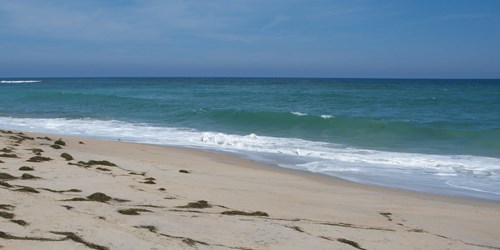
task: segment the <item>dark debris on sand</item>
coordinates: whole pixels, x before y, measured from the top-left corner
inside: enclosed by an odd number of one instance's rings
[[[25,180],[34,179],[39,179],[41,178],[30,174],[24,173],[21,177],[21,179]]]
[[[7,173],[0,172],[0,180],[13,180],[18,178]]]
[[[63,158],[67,161],[70,161],[74,159],[70,154],[66,153],[62,153],[61,156]]]
[[[23,166],[18,169],[21,171],[32,171],[35,169],[32,167],[27,166]]]
[[[27,160],[27,162],[38,162],[36,163],[41,162],[48,161],[52,160],[52,159],[48,157],[38,156],[34,156]]]
[[[131,209],[124,209],[118,210],[118,213],[126,215],[140,215],[140,212],[152,212],[152,211],[145,209],[141,209],[133,208]]]
[[[199,209],[210,208],[213,206],[206,201],[204,200],[198,200],[200,201],[188,203],[187,205],[183,206],[178,206],[178,208],[192,208]]]
[[[18,192],[33,193],[38,193],[40,192],[35,189],[31,187],[22,187],[18,189],[13,190]]]
[[[106,195],[106,194],[98,192],[97,192],[88,196],[87,199],[91,201],[103,202],[107,202],[113,199],[112,198],[112,197]]]
[[[0,157],[9,158],[19,158],[16,154],[6,153],[2,153],[4,154],[0,154]]]
[[[250,216],[261,216],[268,217],[269,215],[265,212],[258,211],[254,212],[247,212],[241,211],[234,210],[230,211],[225,211],[220,214],[227,215],[233,215]]]

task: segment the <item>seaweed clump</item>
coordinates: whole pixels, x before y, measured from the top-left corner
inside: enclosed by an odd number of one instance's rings
[[[362,250],[366,250],[364,248],[360,247],[360,245],[356,242],[349,240],[341,238],[340,238],[336,240],[342,243],[350,245],[355,248]]]
[[[102,246],[89,242],[86,241],[79,236],[72,232],[61,232],[51,231],[51,233],[55,234],[62,235],[66,236],[66,239],[69,239],[75,242],[81,243],[89,248],[99,250],[109,250],[109,248]]]
[[[48,157],[38,156],[34,156],[27,160],[27,162],[39,162],[48,161],[52,160],[52,159]]]
[[[17,179],[17,178],[7,173],[4,173],[0,172],[0,179],[5,180],[12,180]]]
[[[78,165],[83,166],[87,166],[89,167],[95,165],[112,166],[117,166],[117,165],[113,163],[106,160],[102,160],[98,161],[94,160],[89,160],[88,162],[80,161],[79,160]]]
[[[34,176],[30,174],[25,173],[25,175],[24,173],[21,177],[21,179],[25,180],[32,179],[39,179],[39,177]]]
[[[178,206],[178,208],[194,208],[199,209],[210,208],[213,206],[206,201],[204,200],[198,200],[200,201],[188,203],[187,205],[183,206]]]
[[[8,183],[3,181],[0,181],[0,186],[1,186],[9,188],[13,186]]]
[[[36,154],[37,155],[41,155],[42,152],[44,152],[44,150],[38,148],[35,148],[31,149],[32,153]]]
[[[140,212],[152,212],[152,211],[145,209],[141,209],[133,208],[131,209],[124,209],[118,210],[118,213],[126,215],[140,215]]]
[[[250,216],[261,216],[268,217],[269,215],[265,212],[260,211],[252,212],[247,212],[235,210],[231,210],[233,211],[225,211],[220,214],[227,215],[233,215]]]
[[[46,238],[34,237],[22,237],[16,236],[6,233],[2,231],[0,231],[0,238],[4,239],[21,240],[41,241],[61,241],[63,240],[55,239]]]
[[[105,203],[111,200],[112,198],[113,197],[108,196],[103,193],[97,192],[98,193],[94,193],[87,197],[88,200],[92,201],[103,202]]]
[[[0,217],[1,217],[5,219],[10,219],[14,218],[14,214],[12,213],[1,211],[0,212]]]
[[[70,154],[66,153],[62,153],[61,156],[63,158],[67,161],[70,161],[74,159]]]
[[[21,171],[32,171],[35,169],[32,167],[27,166],[23,166],[18,169]]]
[[[76,197],[74,198],[62,200],[63,201],[89,201],[85,198],[81,197]]]
[[[178,173],[184,173],[186,174],[191,173],[189,171],[182,169],[178,171],[180,172]]]
[[[0,152],[7,153],[9,153],[14,152],[10,149],[8,148],[4,148],[0,150]]]
[[[53,145],[67,146],[66,145],[66,143],[61,139],[57,139],[59,140],[55,141]]]
[[[15,154],[3,153],[5,154],[0,154],[0,157],[11,158],[17,158],[19,157]]]
[[[38,193],[40,192],[35,189],[31,187],[23,187],[15,190],[14,191],[22,192],[31,193]]]
[[[50,141],[52,141],[52,139],[46,136],[47,137],[37,137],[37,139],[42,139]]]
[[[5,210],[13,210],[14,208],[14,206],[13,205],[5,204],[0,204],[0,209]]]
[[[145,178],[145,182],[142,183],[147,184],[155,184],[157,183],[153,181],[156,180],[156,179],[152,177],[147,177],[149,178]]]
[[[26,226],[28,223],[26,221],[22,220],[9,220],[12,222],[22,226]]]

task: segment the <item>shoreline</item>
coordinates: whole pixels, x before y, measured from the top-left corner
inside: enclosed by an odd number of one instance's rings
[[[232,159],[238,159],[239,163],[246,161],[254,167],[266,171],[276,171],[283,174],[293,174],[316,181],[330,184],[331,185],[345,185],[359,188],[376,190],[380,192],[392,192],[399,193],[403,195],[417,196],[421,198],[431,198],[436,200],[445,199],[457,202],[483,202],[496,204],[500,204],[500,200],[491,199],[474,196],[459,194],[456,195],[413,190],[408,188],[401,188],[393,186],[371,183],[358,182],[345,179],[332,175],[317,173],[306,170],[282,167],[276,164],[263,162],[246,157],[245,154],[214,149],[188,146],[165,145],[128,141],[124,141],[111,139],[87,137],[73,135],[57,134],[34,132],[25,132],[40,136],[48,136],[66,138],[70,138],[82,140],[90,140],[111,142],[149,146],[163,148],[170,150],[180,150],[192,153],[203,152],[207,153],[207,157],[214,157]],[[245,167],[246,165],[236,165]]]
[[[51,240],[41,241],[0,238],[0,245],[8,249],[34,248],[62,248],[87,249],[86,245],[68,238],[61,241],[50,241],[63,238],[50,232],[71,232],[106,249],[160,248],[183,249],[226,249],[230,248],[249,249],[327,249],[331,248],[354,249],[354,243],[364,249],[420,249],[433,248],[482,249],[487,248],[500,249],[500,236],[495,234],[500,223],[500,203],[495,201],[429,194],[350,182],[335,177],[263,164],[227,153],[185,148],[26,132],[24,136],[35,138],[15,143],[10,136],[19,137],[19,132],[8,134],[0,133],[0,148],[12,147],[19,158],[0,157],[0,171],[16,177],[24,173],[17,170],[23,165],[31,165],[35,171],[25,172],[41,178],[32,180],[19,179],[3,180],[13,187],[0,187],[1,199],[0,204],[9,205],[5,211],[26,222],[26,226],[17,225],[4,218],[0,231],[19,238],[39,237]],[[90,202],[63,201],[76,198],[87,199],[98,191],[114,198],[106,202]],[[37,147],[45,151],[40,154],[52,158],[50,162],[32,163],[25,162],[34,154],[27,150]],[[89,162],[93,160],[112,162],[118,166],[78,165],[78,161]],[[116,212],[126,208],[149,210],[134,216],[121,214]],[[13,192],[15,188],[29,185],[40,193],[34,194]],[[59,137],[67,144],[58,150],[49,147]],[[76,159],[67,162],[58,155],[65,151]],[[204,206],[196,201],[205,201],[210,207],[182,207],[193,203]],[[68,192],[51,192],[46,190],[69,190],[73,188],[81,190],[81,194]],[[242,216],[246,213],[262,212],[268,216]],[[223,213],[239,210],[240,215],[228,216]],[[65,216],[73,218],[71,222],[60,218]],[[50,137],[52,141],[38,138]],[[182,169],[189,173],[179,173]]]

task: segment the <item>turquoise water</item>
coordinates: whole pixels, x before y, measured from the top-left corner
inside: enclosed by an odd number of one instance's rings
[[[356,181],[429,192],[500,200],[500,80],[423,80],[369,79],[280,79],[234,78],[46,78],[40,79],[0,79],[0,127],[30,131],[57,133],[169,145],[174,145],[228,151],[285,167],[317,172]]]

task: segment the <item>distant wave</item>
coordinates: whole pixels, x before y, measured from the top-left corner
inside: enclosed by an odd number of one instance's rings
[[[330,115],[321,115],[320,117],[324,119],[330,119],[335,117],[331,115]]]
[[[42,81],[39,80],[4,80],[0,81],[0,83],[37,83]]]
[[[307,113],[297,112],[291,112],[291,114],[298,116],[304,116],[309,115]]]

